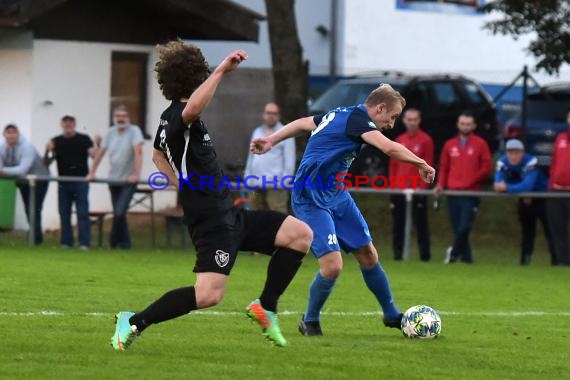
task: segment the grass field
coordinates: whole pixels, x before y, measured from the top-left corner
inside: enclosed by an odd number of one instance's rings
[[[93,250],[88,253],[47,247],[30,249],[21,244],[7,244],[4,240],[0,245],[0,379],[96,379],[119,378],[160,379],[240,379],[244,378],[299,379],[363,379],[398,378],[421,379],[502,379],[513,378],[540,379],[569,378],[568,343],[570,333],[566,324],[570,316],[568,289],[568,268],[551,268],[544,263],[522,268],[513,263],[497,265],[493,250],[479,251],[479,255],[489,259],[475,265],[410,262],[395,262],[386,258],[384,265],[390,276],[397,302],[403,308],[422,302],[440,310],[443,322],[442,338],[432,341],[406,340],[398,331],[382,327],[375,301],[364,285],[356,265],[351,258],[327,306],[323,320],[324,338],[304,338],[297,333],[296,325],[306,301],[307,287],[317,267],[314,259],[310,256],[280,304],[282,328],[290,346],[282,350],[271,346],[245,317],[243,311],[248,302],[257,297],[263,283],[267,258],[245,255],[239,258],[231,278],[226,298],[214,309],[149,328],[126,353],[116,353],[110,347],[108,341],[113,331],[113,313],[120,309],[139,309],[171,288],[191,284],[194,255],[188,252],[139,249],[128,252]],[[517,255],[512,249],[507,255]]]
[[[393,262],[389,251],[390,221],[386,198],[373,195],[358,196],[358,201],[368,220],[391,281],[397,303],[403,309],[423,302],[439,310],[443,321],[443,337],[433,341],[406,340],[397,330],[383,328],[376,302],[365,286],[353,259],[348,258],[344,273],[326,307],[322,322],[325,336],[321,338],[304,338],[297,333],[296,326],[306,302],[307,288],[317,268],[316,260],[310,255],[280,304],[282,328],[290,346],[282,350],[269,345],[244,315],[245,305],[258,296],[264,280],[268,258],[241,254],[232,274],[226,297],[218,307],[149,328],[126,353],[116,353],[109,347],[109,339],[113,332],[113,313],[121,309],[139,310],[169,289],[193,283],[194,253],[185,251],[148,248],[148,220],[130,220],[136,248],[129,253],[95,249],[88,252],[57,249],[57,234],[49,234],[42,248],[28,248],[21,234],[0,234],[0,379],[96,379],[125,378],[148,379],[351,379],[570,379],[568,352],[570,333],[566,324],[570,317],[569,268],[549,267],[543,238],[539,236],[532,267],[518,267],[518,227],[513,201],[486,200],[482,203],[472,238],[476,264],[469,266],[463,264],[443,265],[441,261],[450,237],[445,210],[430,213],[433,261],[427,264],[417,261],[416,244],[410,262]],[[165,241],[159,228],[159,244]]]

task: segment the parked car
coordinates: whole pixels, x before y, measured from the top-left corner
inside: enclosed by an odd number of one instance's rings
[[[310,108],[311,114],[318,114],[339,106],[348,106],[364,102],[368,94],[381,83],[388,83],[403,95],[407,103],[406,108],[412,107],[418,109],[422,112],[422,127],[434,140],[435,150],[437,159],[446,140],[457,134],[456,122],[459,114],[463,111],[468,110],[474,113],[478,122],[477,134],[481,136],[488,142],[492,152],[497,150],[499,143],[498,122],[496,109],[492,100],[482,87],[474,81],[459,75],[409,75],[399,72],[383,72],[381,73],[368,73],[341,80],[336,83],[311,104]],[[359,157],[352,165],[350,172],[370,175],[381,174],[385,175],[387,171],[387,156],[373,148],[365,146]],[[387,136],[393,139],[404,131],[403,125],[399,119],[393,130],[384,132]]]
[[[554,140],[557,134],[567,129],[567,115],[570,109],[570,82],[547,85],[532,92],[527,95],[527,125],[526,130],[523,130],[522,123],[522,110],[506,123],[503,134],[503,138],[504,142],[512,138],[518,138],[525,141],[526,151],[534,155],[538,158],[539,165],[545,170],[550,166]]]

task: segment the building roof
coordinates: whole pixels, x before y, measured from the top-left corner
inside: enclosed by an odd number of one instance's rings
[[[116,0],[112,1],[90,0],[0,0],[0,28],[32,30],[34,38],[102,42],[111,42],[145,44],[153,44],[166,41],[178,37],[185,39],[226,40],[243,41],[257,41],[259,32],[258,22],[265,17],[229,0]]]

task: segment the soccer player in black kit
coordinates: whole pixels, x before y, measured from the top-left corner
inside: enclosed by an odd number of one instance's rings
[[[167,174],[172,184],[178,186],[178,178],[185,178],[181,181],[180,195],[189,232],[197,252],[195,285],[171,290],[142,311],[135,313],[123,311],[116,314],[116,330],[110,342],[115,350],[123,351],[149,326],[184,315],[194,310],[210,307],[219,303],[223,297],[229,274],[235,262],[238,250],[259,252],[271,255],[265,285],[259,298],[250,303],[247,309],[247,315],[261,326],[264,335],[276,345],[282,347],[287,343],[280,330],[277,317],[277,301],[294,277],[312,241],[312,231],[305,223],[293,217],[274,211],[249,211],[234,207],[227,186],[219,186],[223,176],[210,137],[200,116],[213,97],[218,85],[226,74],[236,69],[247,57],[246,51],[238,50],[228,55],[211,74],[209,67],[200,50],[196,47],[177,40],[158,46],[159,59],[155,67],[160,87],[165,97],[173,102],[162,114],[154,145],[153,160],[159,170]],[[200,186],[200,177],[215,178],[212,186]]]

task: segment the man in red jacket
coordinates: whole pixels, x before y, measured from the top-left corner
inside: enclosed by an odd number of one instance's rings
[[[432,167],[434,158],[434,146],[432,138],[420,129],[421,113],[417,109],[410,108],[405,111],[402,120],[407,130],[395,140],[426,161]],[[415,195],[413,199],[413,218],[416,228],[421,261],[429,261],[431,256],[430,251],[430,240],[427,215],[427,196]],[[393,251],[395,260],[402,260],[402,254],[404,242],[404,230],[406,219],[405,211],[406,207],[405,195],[395,193],[391,198],[391,202],[393,222]],[[426,189],[430,186],[422,181],[417,181],[413,179],[417,174],[417,170],[414,165],[407,164],[395,159],[390,159],[390,177],[399,176],[405,177],[404,188]]]
[[[568,223],[570,215],[570,198],[553,198],[547,200],[547,214],[552,236],[555,254],[558,260],[558,265],[566,266],[570,266],[570,254],[568,238]],[[557,137],[554,144],[550,171],[549,190],[555,192],[570,192],[570,109],[567,115],[568,130],[560,133]]]
[[[440,162],[439,180],[436,189],[436,195],[441,193],[443,189],[458,191],[477,191],[481,190],[483,183],[490,175],[492,171],[492,157],[486,141],[473,133],[476,128],[475,116],[469,112],[463,112],[459,117],[457,123],[459,134],[446,142],[441,153]],[[466,263],[473,263],[471,247],[469,241],[469,235],[472,227],[479,202],[479,198],[472,196],[447,196],[449,215],[454,235],[453,245],[447,248],[445,264],[459,260]]]

